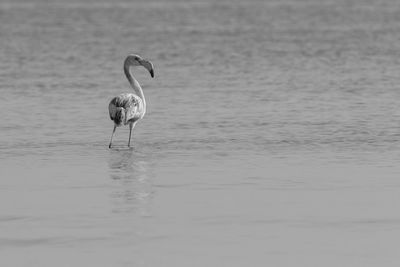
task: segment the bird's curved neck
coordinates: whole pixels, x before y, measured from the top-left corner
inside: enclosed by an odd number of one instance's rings
[[[138,96],[142,99],[144,107],[144,110],[146,107],[146,103],[142,88],[141,87],[139,83],[132,74],[130,70],[130,68],[133,66],[126,61],[125,60],[124,67],[124,71],[127,78],[133,89]]]

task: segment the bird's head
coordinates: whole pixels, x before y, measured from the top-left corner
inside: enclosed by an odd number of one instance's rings
[[[125,63],[130,65],[133,66],[142,66],[148,70],[152,78],[154,78],[154,67],[152,63],[149,60],[145,59],[144,59],[138,55],[134,54],[131,54],[126,58]]]

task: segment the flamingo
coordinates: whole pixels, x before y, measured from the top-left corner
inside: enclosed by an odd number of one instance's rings
[[[110,119],[114,121],[114,126],[109,146],[111,149],[113,137],[117,127],[129,124],[130,131],[129,135],[128,148],[130,145],[132,130],[138,121],[144,117],[146,110],[146,103],[142,88],[138,82],[131,73],[130,68],[134,66],[142,66],[149,71],[152,78],[154,78],[154,68],[152,63],[148,60],[144,59],[139,56],[134,54],[129,54],[124,62],[124,72],[129,82],[135,93],[124,93],[117,96],[112,99],[109,104],[109,111]]]

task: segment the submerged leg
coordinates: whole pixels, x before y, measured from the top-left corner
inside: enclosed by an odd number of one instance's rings
[[[128,145],[128,147],[130,147],[131,135],[132,133],[133,123],[130,123],[129,125],[130,131]]]
[[[110,148],[111,148],[113,137],[114,134],[117,126],[115,125],[114,124],[114,128],[112,133],[110,142],[109,147]]]
[[[135,121],[134,123],[130,123],[129,125],[130,129],[129,139],[128,143],[128,147],[130,147],[130,143],[131,139],[132,130],[134,127],[136,123]]]

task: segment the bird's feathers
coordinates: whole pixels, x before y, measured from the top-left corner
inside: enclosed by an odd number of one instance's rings
[[[134,94],[129,93],[125,93],[113,98],[110,102],[109,107],[109,113],[110,117],[117,125],[121,125],[122,123],[127,124],[135,121],[143,117],[144,113],[144,107],[142,99],[138,96]],[[122,122],[121,119],[122,115],[119,115],[119,112],[124,112],[124,119]]]

